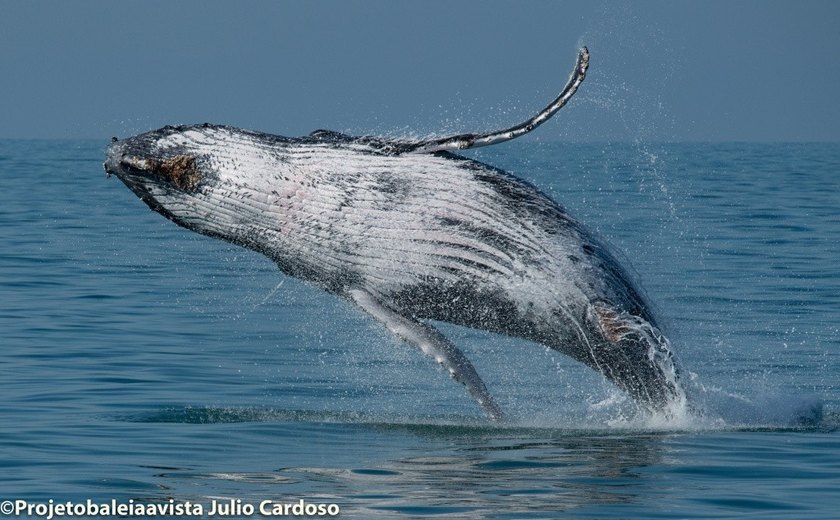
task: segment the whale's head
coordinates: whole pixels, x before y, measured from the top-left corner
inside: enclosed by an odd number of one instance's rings
[[[184,195],[197,191],[202,179],[200,160],[196,153],[188,147],[174,146],[173,138],[177,139],[177,129],[173,127],[166,127],[159,130],[142,134],[121,141],[114,137],[106,153],[106,160],[103,165],[107,174],[117,176],[145,202],[155,209],[166,209],[157,204],[159,196],[162,200],[185,198]]]
[[[107,150],[104,165],[106,173],[117,177],[150,208],[176,223],[189,229],[206,234],[212,234],[209,220],[199,218],[201,207],[211,200],[215,176],[207,165],[208,155],[197,144],[184,139],[185,128],[168,126],[163,128],[121,140],[114,138]],[[225,226],[214,225],[217,235]]]
[[[259,240],[267,233],[280,227],[279,205],[266,206],[267,198],[282,190],[282,177],[262,178],[262,173],[280,171],[259,161],[268,160],[263,152],[265,146],[254,133],[217,125],[192,125],[188,126],[169,126],[122,140],[114,139],[107,149],[104,167],[107,174],[116,176],[153,210],[178,224],[191,230],[263,251],[267,247]]]

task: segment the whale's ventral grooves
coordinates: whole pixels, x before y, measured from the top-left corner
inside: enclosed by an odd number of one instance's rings
[[[585,78],[590,56],[584,47],[567,85],[556,99],[537,115],[509,129],[412,142],[375,137],[355,137],[320,129],[307,136],[290,138],[212,124],[171,126],[110,143],[104,170],[117,176],[152,209],[185,228],[246,247],[267,255],[288,275],[303,279],[358,306],[399,338],[431,356],[468,390],[488,416],[498,420],[503,414],[468,358],[427,321],[442,321],[530,340],[557,350],[599,371],[648,410],[669,412],[685,401],[675,360],[643,294],[607,246],[547,196],[528,183],[501,170],[452,153],[460,149],[499,143],[523,135],[546,121],[569,101]]]

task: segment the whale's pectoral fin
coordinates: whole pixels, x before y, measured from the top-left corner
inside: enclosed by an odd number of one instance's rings
[[[394,334],[403,340],[418,347],[422,352],[430,356],[448,370],[453,379],[465,385],[468,391],[478,402],[484,412],[494,420],[501,420],[503,416],[500,410],[489,394],[483,382],[470,362],[462,352],[444,336],[432,327],[401,315],[384,305],[374,296],[365,290],[355,289],[348,292],[353,301],[365,311],[382,323]]]
[[[491,145],[514,139],[531,131],[549,119],[569,101],[585,78],[589,63],[589,53],[587,48],[583,47],[580,51],[576,65],[566,85],[559,95],[546,107],[540,112],[531,118],[517,125],[503,130],[481,134],[469,133],[417,142],[406,147],[408,153],[430,153],[444,151],[454,151]]]

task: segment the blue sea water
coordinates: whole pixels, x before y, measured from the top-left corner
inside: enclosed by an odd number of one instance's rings
[[[281,274],[260,255],[183,230],[149,210],[115,178],[106,179],[101,164],[106,143],[95,141],[3,141],[0,147],[0,500],[183,502],[209,504],[213,499],[299,501],[339,504],[342,518],[838,518],[840,495],[840,144],[585,144],[508,143],[472,155],[533,182],[614,245],[635,272],[656,307],[706,415],[668,422],[634,415],[632,404],[594,372],[534,344],[453,326],[439,325],[468,355],[511,420],[501,426],[487,422],[467,394],[421,354],[391,339],[380,327],[350,305]]]

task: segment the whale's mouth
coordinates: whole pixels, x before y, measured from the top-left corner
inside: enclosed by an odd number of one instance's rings
[[[167,181],[177,189],[187,192],[194,192],[201,180],[201,176],[196,165],[196,161],[194,157],[187,155],[178,155],[162,160],[142,158],[135,156],[126,156],[119,159],[119,168],[113,172],[109,171],[109,164],[105,162],[105,170],[118,176],[122,173],[128,175]]]

